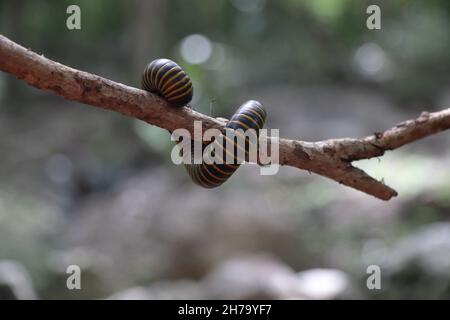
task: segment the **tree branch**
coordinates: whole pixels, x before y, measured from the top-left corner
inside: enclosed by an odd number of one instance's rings
[[[121,84],[89,73],[74,69],[51,60],[19,45],[0,34],[0,70],[16,76],[35,88],[52,92],[67,99],[118,112],[124,115],[142,120],[150,124],[166,129],[171,132],[178,128],[185,128],[193,134],[195,120],[202,121],[203,130],[211,128],[223,129],[223,122],[194,111],[186,107],[178,109],[170,107],[164,100],[148,92]],[[383,200],[388,200],[397,195],[395,190],[371,177],[363,171],[351,165],[352,161],[382,156],[386,150],[393,150],[414,141],[450,128],[450,108],[439,112],[431,113],[424,112],[418,119],[403,122],[388,130],[360,139],[333,139],[316,142],[308,142],[280,138],[280,164],[294,167],[319,174]]]

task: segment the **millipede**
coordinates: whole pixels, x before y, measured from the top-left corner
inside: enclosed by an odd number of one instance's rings
[[[192,100],[193,94],[193,87],[191,79],[179,65],[168,59],[156,59],[148,64],[143,73],[141,87],[146,90],[156,94],[160,96],[170,103],[173,107],[181,107],[187,105]]]
[[[213,148],[223,159],[228,154],[232,161],[222,161],[219,163],[209,162],[207,163],[193,164],[184,163],[187,172],[194,183],[205,188],[214,188],[219,186],[229,179],[229,178],[239,167],[243,160],[248,160],[248,152],[251,146],[251,140],[248,136],[244,136],[244,147],[234,139],[230,139],[226,133],[232,131],[237,137],[243,132],[254,132],[257,138],[265,123],[267,112],[261,103],[255,100],[249,100],[240,106],[225,126],[225,135],[223,132],[218,139],[203,146],[202,151],[209,147]],[[156,94],[160,96],[164,99],[171,105],[175,107],[181,107],[187,105],[191,102],[193,95],[193,88],[192,81],[184,70],[176,63],[168,59],[158,59],[149,63],[145,69],[142,78],[141,85],[143,89]],[[244,153],[244,158],[238,155]]]

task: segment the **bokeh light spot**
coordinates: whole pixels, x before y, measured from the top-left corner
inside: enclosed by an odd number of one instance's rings
[[[210,40],[206,37],[202,35],[198,34],[194,34],[187,37],[182,40],[180,49],[181,51],[181,55],[183,59],[192,64],[201,64],[207,61],[211,55],[212,51],[212,45]]]

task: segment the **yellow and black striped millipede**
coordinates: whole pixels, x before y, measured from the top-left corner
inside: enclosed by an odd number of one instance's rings
[[[192,100],[193,94],[193,88],[191,79],[189,77],[179,65],[172,61],[167,59],[158,59],[149,63],[143,73],[141,85],[143,89],[157,94],[176,107],[181,107],[187,105]]]
[[[159,95],[175,107],[181,107],[186,105],[191,101],[193,94],[193,88],[191,79],[177,63],[167,59],[158,59],[149,63],[145,69],[142,78],[142,87],[143,89]],[[243,150],[241,145],[238,145],[236,140],[229,138],[226,134],[222,134],[220,139],[212,142],[216,151],[221,150],[223,162],[219,163],[183,164],[194,183],[206,188],[214,188],[219,186],[225,182],[238,168],[243,159],[238,154],[238,149],[241,148],[241,156],[243,151],[246,157],[250,147],[248,137],[244,139],[246,142]],[[225,126],[225,132],[232,130],[238,135],[252,128],[258,138],[259,130],[263,128],[267,114],[262,104],[254,100],[250,100],[241,105]],[[232,163],[226,162],[226,153],[232,151]]]

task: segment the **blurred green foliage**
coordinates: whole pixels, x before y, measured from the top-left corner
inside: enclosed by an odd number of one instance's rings
[[[164,40],[153,44],[151,39],[134,39],[137,35],[133,26],[140,17],[137,12],[140,8],[137,1],[89,1],[85,0],[69,1],[15,1],[1,0],[0,4],[1,30],[19,42],[48,56],[74,66],[103,74],[137,86],[140,78],[133,67],[133,42],[145,40],[165,56],[177,59],[190,73],[201,89],[203,97],[199,101],[201,110],[207,110],[208,100],[217,96],[225,106],[234,101],[233,96],[243,95],[246,88],[273,84],[283,81],[298,85],[324,82],[363,83],[368,86],[380,86],[402,104],[412,102],[431,102],[441,88],[450,68],[448,32],[449,28],[449,5],[447,1],[371,1],[297,0],[275,1],[260,0],[242,1],[221,0],[215,1],[186,1],[176,0],[163,2],[163,18],[157,31]],[[205,65],[190,65],[181,60],[179,49],[180,41],[190,34],[202,34],[225,51],[225,59],[220,66],[212,70]],[[367,41],[377,43],[395,67],[395,72],[381,81],[355,71],[353,59],[356,49]],[[65,10],[69,4],[78,4],[82,10],[82,31],[69,32],[65,27]],[[367,5],[376,3],[382,7],[382,31],[371,31],[365,27]],[[233,75],[231,81],[223,82],[229,72]],[[151,10],[146,15],[149,22],[153,19]],[[434,77],[427,77],[426,72],[432,72]],[[149,50],[148,61],[154,58]]]

